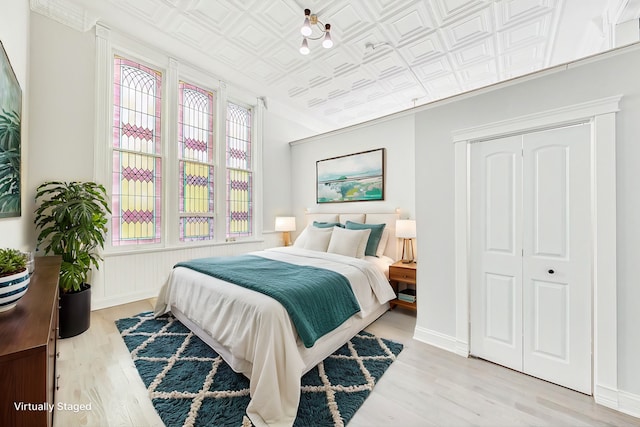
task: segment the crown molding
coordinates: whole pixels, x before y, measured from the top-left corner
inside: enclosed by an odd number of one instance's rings
[[[78,31],[85,32],[93,28],[96,23],[98,18],[90,14],[86,9],[67,0],[30,0],[30,10],[54,20],[62,24],[72,28]]]

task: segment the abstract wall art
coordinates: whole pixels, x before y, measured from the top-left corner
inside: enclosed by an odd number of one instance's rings
[[[347,202],[358,201],[371,201],[384,200],[384,148],[316,161],[317,185],[317,203]]]

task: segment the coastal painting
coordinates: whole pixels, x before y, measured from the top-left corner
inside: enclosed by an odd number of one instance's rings
[[[20,174],[21,148],[21,135],[20,131],[22,98],[22,92],[3,45],[0,40],[0,218],[21,216]]]
[[[385,150],[383,148],[316,161],[317,189],[317,203],[328,203],[362,201],[373,201],[384,200],[384,158]]]

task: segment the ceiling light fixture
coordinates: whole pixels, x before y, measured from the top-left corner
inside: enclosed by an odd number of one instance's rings
[[[327,49],[332,47],[333,43],[330,32],[331,28],[330,24],[325,24],[318,20],[317,15],[311,13],[310,9],[305,9],[305,18],[300,31],[303,36],[303,40],[300,49],[300,54],[306,55],[310,53],[310,49],[308,44],[308,40],[316,40],[323,39],[322,46]],[[316,36],[313,36],[314,28],[320,29],[320,34]]]

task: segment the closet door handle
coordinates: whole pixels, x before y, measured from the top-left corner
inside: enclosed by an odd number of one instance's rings
[[[552,269],[549,269],[548,272],[548,274],[552,275],[556,272]]]

